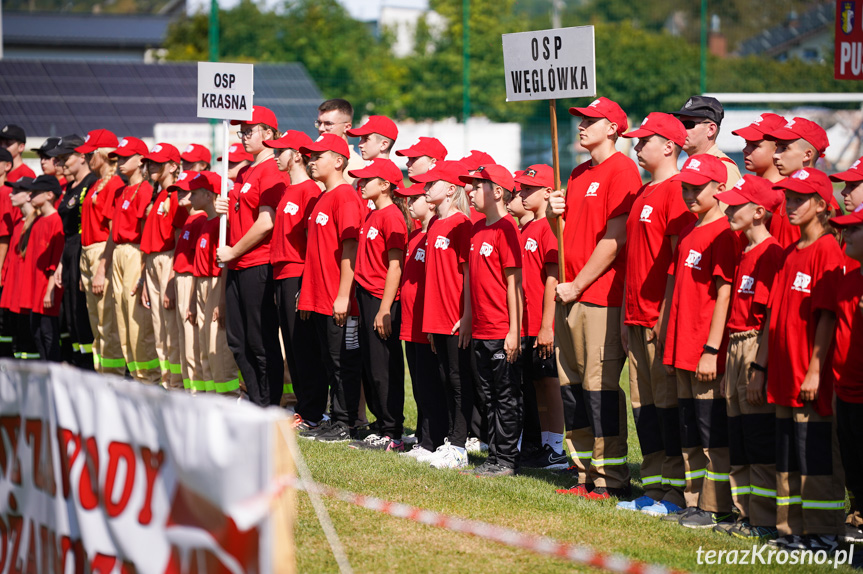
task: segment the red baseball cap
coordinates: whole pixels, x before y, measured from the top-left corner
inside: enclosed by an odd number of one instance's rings
[[[659,135],[669,140],[682,147],[685,143],[686,137],[686,131],[683,125],[679,119],[673,115],[659,112],[652,112],[643,120],[640,127],[630,132],[623,134],[623,137],[630,138],[641,138],[648,137],[652,135]]]
[[[231,120],[231,125],[239,125],[244,123],[249,124],[264,124],[278,130],[278,121],[274,113],[268,108],[255,105],[253,108],[253,115],[251,121],[235,120]]]
[[[230,144],[228,151],[228,161],[231,163],[237,163],[243,161],[254,161],[254,156],[250,153],[245,151],[244,147],[240,144]],[[222,161],[223,157],[220,155],[217,159],[217,161]]]
[[[410,181],[423,184],[442,180],[461,187],[465,184],[459,178],[464,172],[464,167],[459,161],[437,161],[434,165],[428,172],[418,175],[410,177]]]
[[[552,167],[545,164],[536,164],[530,166],[517,175],[514,179],[515,182],[524,185],[554,188],[554,176]]]
[[[592,102],[586,107],[573,107],[569,109],[570,114],[575,116],[590,117],[596,118],[601,117],[608,119],[611,123],[616,123],[618,127],[617,131],[618,135],[622,135],[628,128],[628,121],[625,113],[617,103],[604,97],[599,97]]]
[[[829,176],[832,181],[853,182],[858,182],[863,181],[863,156],[853,163],[851,167],[848,170],[834,174]]]
[[[425,194],[425,184],[420,183],[416,183],[407,187],[398,187],[395,191],[398,195],[407,197],[423,195]]]
[[[191,181],[196,177],[199,172],[194,172],[184,171],[179,174],[175,182],[166,188],[169,192],[175,189],[184,191],[188,191],[192,189],[190,186]]]
[[[88,132],[84,140],[84,144],[74,149],[77,153],[90,153],[100,148],[117,148],[119,144],[118,139],[115,134],[108,130],[104,129],[99,129]]]
[[[489,180],[498,185],[510,191],[514,189],[515,182],[512,173],[505,167],[495,164],[485,166],[480,170],[475,171],[472,175],[462,175],[459,179],[464,183],[470,183],[475,180],[480,179]]]
[[[187,146],[181,154],[180,156],[183,161],[187,161],[192,163],[199,162],[204,162],[209,164],[211,160],[211,154],[208,148],[199,144],[192,143]]]
[[[745,174],[737,182],[731,190],[716,194],[715,199],[731,206],[743,205],[750,202],[763,207],[769,211],[775,212],[785,200],[783,195],[773,188],[772,183],[765,179],[751,174]]]
[[[786,141],[789,140],[804,139],[814,147],[822,156],[830,144],[825,130],[818,124],[810,120],[799,117],[795,117],[783,126],[765,135],[765,139]]]
[[[441,142],[437,138],[429,137],[419,137],[418,142],[408,148],[394,152],[397,155],[410,158],[428,156],[438,161],[445,160],[448,152]]]
[[[351,137],[358,137],[372,133],[376,133],[392,140],[396,140],[398,135],[398,130],[396,124],[389,118],[385,116],[379,116],[375,115],[368,118],[367,122],[358,128],[346,130],[346,134]]]
[[[218,195],[221,193],[221,182],[222,180],[220,175],[211,171],[202,171],[197,173],[194,177],[189,179],[187,185],[188,189],[192,190],[199,189],[204,189]]]
[[[374,178],[378,177],[393,184],[397,188],[403,186],[403,176],[401,171],[391,160],[384,158],[376,158],[368,165],[363,168],[349,171],[349,175],[357,179],[361,179]]]
[[[698,154],[688,158],[682,167],[681,172],[670,179],[693,185],[703,185],[711,181],[722,183],[727,182],[727,171],[722,161],[715,156],[708,154]]]
[[[850,214],[834,217],[830,219],[830,223],[835,227],[841,229],[852,226],[863,224],[863,204],[861,204]]]
[[[179,164],[181,160],[180,154],[176,147],[168,143],[157,143],[152,149],[149,154],[145,156],[145,159],[158,163],[164,163],[169,161],[173,161]]]
[[[836,204],[833,192],[833,186],[828,176],[823,172],[817,169],[809,167],[806,167],[796,171],[789,176],[774,184],[774,188],[781,189],[785,189],[804,194],[817,194],[832,206]]]
[[[470,154],[459,160],[460,162],[468,172],[474,171],[485,165],[492,165],[496,164],[495,160],[488,154],[484,152],[476,150],[471,150]]]
[[[301,147],[299,151],[304,154],[309,154],[315,152],[331,151],[347,158],[351,157],[347,142],[341,137],[331,133],[324,133],[318,137],[315,141]]]
[[[747,141],[758,141],[766,139],[766,135],[785,126],[788,121],[783,116],[773,113],[764,113],[754,122],[750,125],[731,132],[734,135],[741,137]]]
[[[145,143],[140,139],[132,137],[126,137],[121,140],[116,150],[109,153],[109,156],[113,156],[130,157],[137,154],[139,155],[146,156],[149,151]]]
[[[276,149],[293,149],[298,151],[303,147],[312,144],[312,140],[306,133],[295,130],[287,130],[280,139],[272,140],[267,140],[263,142],[264,146]]]

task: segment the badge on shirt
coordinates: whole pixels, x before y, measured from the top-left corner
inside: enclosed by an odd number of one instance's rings
[[[283,212],[292,215],[296,215],[298,212],[299,206],[292,202],[287,202],[285,206]]]
[[[130,201],[129,200],[125,200],[122,205],[122,209],[125,210],[127,210],[128,209],[130,205]]]
[[[377,237],[379,233],[377,229],[373,227],[370,227],[367,233],[367,238],[368,240],[372,240],[376,238]]]

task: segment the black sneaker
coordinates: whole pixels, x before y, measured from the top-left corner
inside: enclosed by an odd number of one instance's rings
[[[316,440],[320,442],[346,442],[352,440],[355,435],[355,431],[353,431],[343,422],[334,422],[327,431],[324,431],[317,435]]]
[[[733,517],[732,513],[715,513],[699,509],[687,516],[680,519],[679,524],[684,527],[696,529],[705,528],[714,528],[717,524],[726,523],[733,525]]]
[[[846,523],[845,527],[845,531],[841,538],[842,541],[850,544],[853,543],[859,543],[863,542],[863,529],[854,526]]]
[[[829,555],[834,553],[837,549],[839,545],[838,538],[836,535],[809,535],[805,537],[805,549],[813,552],[824,551]]]
[[[548,470],[561,470],[569,467],[569,460],[565,453],[557,453],[548,445],[543,445],[543,447],[532,456],[527,457],[521,461],[521,466],[527,468],[536,468]]]
[[[687,517],[692,514],[698,511],[698,507],[687,507],[678,511],[661,516],[660,520],[662,521],[679,523],[682,518]]]
[[[477,477],[486,478],[495,478],[499,477],[512,476],[516,474],[516,470],[513,468],[494,463],[485,462],[474,470],[471,474]]]
[[[308,427],[306,428],[298,427],[297,432],[299,437],[309,440],[316,440],[317,436],[329,430],[332,424],[331,419],[325,419],[315,425],[308,423],[303,423]]]

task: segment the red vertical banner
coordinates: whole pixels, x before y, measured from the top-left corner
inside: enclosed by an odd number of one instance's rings
[[[834,77],[838,79],[863,80],[863,0],[837,0],[835,34]]]

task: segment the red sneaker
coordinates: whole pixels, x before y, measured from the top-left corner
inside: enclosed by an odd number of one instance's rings
[[[568,489],[558,489],[555,491],[559,494],[565,494],[577,496],[582,497],[587,497],[591,491],[587,485],[582,484],[578,484]]]

